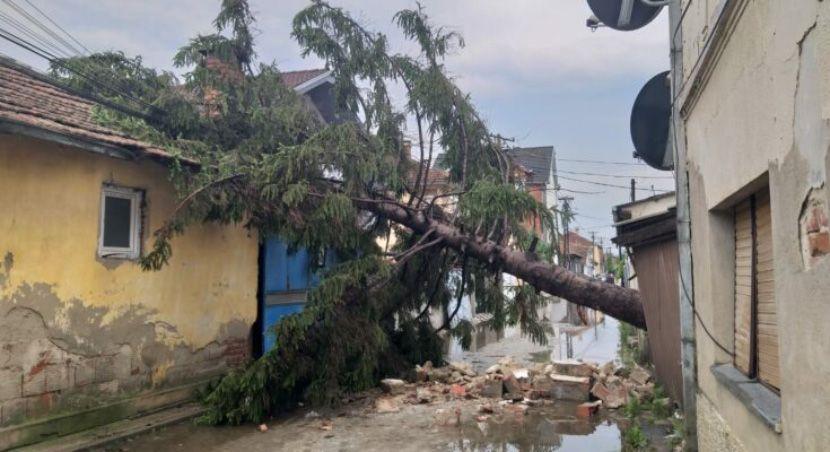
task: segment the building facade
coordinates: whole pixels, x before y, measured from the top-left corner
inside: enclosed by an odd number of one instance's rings
[[[194,388],[249,359],[251,327],[257,316],[258,235],[241,227],[209,224],[194,225],[172,241],[173,254],[169,264],[159,271],[142,271],[137,258],[153,245],[153,234],[173,213],[180,199],[169,177],[170,156],[163,151],[96,124],[91,116],[95,101],[70,91],[29,70],[4,60],[0,66],[0,283],[0,449],[90,427],[189,399]]]
[[[696,353],[697,427],[699,450],[825,450],[830,442],[830,429],[822,415],[830,401],[830,388],[826,383],[830,370],[830,329],[826,328],[830,313],[830,236],[827,180],[830,158],[830,3],[819,1],[685,0],[681,1],[682,68],[676,98],[689,182]]]

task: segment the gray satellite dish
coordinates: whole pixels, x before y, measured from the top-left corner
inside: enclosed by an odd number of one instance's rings
[[[629,31],[638,29],[646,25],[656,18],[663,6],[652,6],[645,3],[640,0],[587,0],[589,6],[595,15],[603,24],[614,29],[622,31]]]
[[[646,83],[637,96],[632,110],[630,124],[632,141],[635,148],[635,156],[646,162],[649,166],[661,170],[669,170],[673,168],[673,155],[669,148],[671,112],[671,94],[668,70],[655,76]]]

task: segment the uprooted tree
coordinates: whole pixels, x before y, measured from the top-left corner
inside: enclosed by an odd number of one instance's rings
[[[344,394],[370,387],[383,375],[399,373],[424,360],[442,361],[442,335],[449,334],[469,345],[472,324],[457,317],[462,295],[474,294],[478,312],[490,314],[490,328],[517,325],[537,342],[546,340],[537,313],[545,292],[606,313],[643,329],[646,324],[637,291],[589,280],[552,264],[522,221],[532,216],[549,225],[552,213],[517,186],[516,173],[501,144],[445,70],[443,60],[449,51],[464,46],[460,35],[431,25],[422,7],[398,12],[393,19],[405,37],[420,49],[415,56],[392,53],[384,35],[369,31],[344,11],[317,0],[294,17],[293,36],[307,54],[323,59],[334,73],[336,102],[341,120],[325,125],[292,90],[283,85],[276,65],[255,64],[252,15],[245,0],[222,0],[214,34],[195,37],[174,56],[175,65],[189,69],[182,84],[173,75],[145,68],[140,60],[112,52],[56,62],[51,72],[79,89],[95,89],[113,100],[142,108],[141,118],[102,108],[96,111],[96,120],[157,144],[182,158],[170,170],[183,201],[163,228],[155,232],[154,246],[141,260],[146,270],[164,267],[174,252],[175,237],[196,222],[241,223],[265,236],[277,235],[313,251],[334,250],[340,262],[311,293],[305,310],[280,322],[275,330],[277,347],[246,367],[228,375],[206,395],[204,421],[217,424],[256,421],[305,399],[314,403],[336,403]],[[443,194],[427,194],[429,175],[437,166],[448,172],[450,188]],[[409,123],[420,155],[413,159],[403,141]],[[501,272],[510,273],[528,284],[505,289]],[[390,250],[378,246],[378,240],[393,232],[398,239]],[[403,108],[397,109],[389,90],[404,91]],[[434,325],[435,312],[443,319]]]

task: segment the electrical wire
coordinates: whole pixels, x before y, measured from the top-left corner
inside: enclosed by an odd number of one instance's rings
[[[7,30],[0,27],[0,38],[4,39],[24,49],[29,51],[53,64],[62,68],[88,81],[93,84],[110,92],[121,96],[149,109],[154,112],[165,113],[161,109],[117,88],[115,88],[77,68],[67,65],[59,57],[37,45]]]
[[[557,169],[555,174],[564,173],[564,174],[579,175],[593,176],[602,177],[621,178],[630,179],[632,178],[637,179],[664,179],[662,180],[674,179],[674,176],[649,176],[641,175],[643,176],[631,175],[622,175],[599,173],[581,172],[569,171]]]
[[[28,4],[35,10],[61,31],[74,42],[82,48],[84,49],[87,55],[92,53],[89,48],[85,46],[82,42],[77,39],[44,12],[29,0],[23,0]]]
[[[633,187],[620,185],[606,183],[574,178],[563,176],[559,176],[559,178],[570,181],[590,184],[607,187],[625,189],[629,190]],[[639,191],[644,191],[664,193],[669,193],[673,190],[654,189],[650,188],[635,187],[632,189]]]
[[[12,0],[4,0],[5,3],[13,9],[20,15],[39,28],[54,39],[60,44],[70,51],[71,54],[77,55],[81,55],[81,52],[73,45],[67,41],[46,25]]]
[[[620,165],[627,166],[647,166],[646,164],[638,162],[630,162],[608,161],[593,160],[577,159],[561,158],[557,158],[556,161],[567,162],[594,164]]]

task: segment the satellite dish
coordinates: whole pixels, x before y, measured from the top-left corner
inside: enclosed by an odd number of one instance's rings
[[[589,6],[596,17],[604,24],[614,29],[622,31],[629,31],[638,29],[648,24],[658,15],[663,6],[651,6],[639,0],[587,0]]]
[[[661,170],[669,170],[673,168],[673,155],[668,150],[669,130],[671,118],[671,94],[669,76],[670,71],[665,71],[651,78],[640,91],[636,99],[632,110],[630,123],[631,135],[635,150],[635,156],[642,159],[651,167]]]

